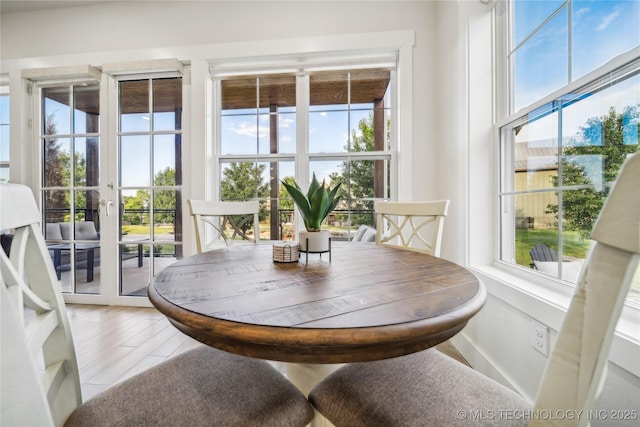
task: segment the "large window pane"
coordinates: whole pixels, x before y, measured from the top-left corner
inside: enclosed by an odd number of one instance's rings
[[[532,103],[568,83],[568,61],[569,57],[568,44],[567,13],[566,8],[557,15],[521,47],[514,53],[514,111]]]
[[[614,57],[631,49],[640,44],[640,2],[627,0],[599,1],[573,0],[572,7],[572,22],[573,26],[572,37],[572,76],[574,80],[603,65]]]
[[[182,129],[182,83],[181,79],[170,78],[166,79],[155,79],[152,81],[153,89],[153,127],[154,131],[169,131]]]
[[[120,139],[120,167],[121,185],[125,187],[146,186],[150,186],[150,149],[149,136],[145,135],[133,135],[131,136],[122,136]]]
[[[250,77],[240,77],[221,81],[221,146],[222,154],[264,154],[288,152],[295,152],[295,109],[296,95],[295,76],[288,74]]]
[[[153,138],[154,149],[153,153],[154,159],[154,185],[173,186],[182,184],[181,174],[175,173],[181,169],[177,165],[177,161],[181,155],[181,135],[155,135]]]
[[[617,73],[611,73],[611,80],[596,81],[578,92],[564,96],[531,114],[523,124],[518,120],[503,129],[502,133],[513,148],[504,150],[506,164],[510,165],[511,179],[503,176],[502,212],[512,212],[513,217],[503,219],[502,259],[532,268],[565,281],[574,282],[590,245],[589,235],[625,159],[639,149],[640,67],[636,66]],[[551,264],[532,263],[531,249],[541,243],[556,251],[558,260]]]
[[[384,104],[389,95],[390,72],[385,70],[361,70],[350,72],[329,72],[315,73],[310,76],[311,103],[309,117],[309,153],[331,153],[353,151],[381,151],[389,149],[387,142],[387,132],[390,121],[390,107]]]
[[[99,133],[99,117],[100,113],[99,108],[99,86],[95,85],[87,86],[74,86],[73,90],[74,106],[74,134]]]
[[[556,11],[561,6],[565,3],[565,0],[546,0],[542,1],[522,0],[514,0],[514,13],[515,21],[518,25],[514,28],[514,47],[519,44]]]
[[[136,190],[122,190],[121,195],[122,206],[120,210],[121,212],[121,230],[120,237],[122,241],[150,240],[151,236],[150,223],[151,225],[150,212],[150,192],[145,189],[140,189]]]
[[[181,241],[181,236],[176,236],[176,214],[178,203],[181,199],[181,192],[178,191],[165,189],[166,190],[158,190],[154,191],[154,240],[157,242],[170,242]]]
[[[43,175],[43,185],[46,187],[62,187],[71,185],[71,141],[67,138],[46,138],[42,140],[44,144],[43,149],[44,168]]]
[[[148,132],[150,129],[149,104],[149,80],[144,80],[122,81],[119,86],[120,90],[120,132]]]
[[[46,88],[42,90],[43,104],[43,134],[48,135],[69,135],[71,131],[70,98],[70,87],[56,87],[54,88]]]

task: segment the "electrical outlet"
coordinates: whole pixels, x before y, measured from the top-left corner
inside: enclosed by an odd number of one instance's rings
[[[548,327],[535,321],[532,321],[531,342],[532,347],[545,356],[548,356],[549,348]]]

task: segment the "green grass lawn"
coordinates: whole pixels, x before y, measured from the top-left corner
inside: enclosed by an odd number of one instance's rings
[[[531,258],[529,252],[536,244],[543,243],[557,251],[558,247],[557,241],[558,237],[557,230],[551,229],[538,229],[534,230],[516,230],[516,262],[521,265],[528,266],[531,262]],[[582,239],[577,232],[573,232],[565,231],[563,243],[563,257],[587,258],[586,257],[591,241],[586,239]]]
[[[149,225],[122,225],[122,232],[128,234],[132,234],[147,235],[150,233],[150,229]],[[173,226],[155,226],[154,229],[154,234],[156,235],[173,233],[174,231]]]

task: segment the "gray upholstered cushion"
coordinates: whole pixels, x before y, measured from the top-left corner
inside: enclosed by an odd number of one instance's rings
[[[351,364],[343,367],[326,378],[311,391],[309,399],[318,410],[337,427],[378,426],[462,427],[471,425],[526,426],[527,420],[511,411],[531,410],[529,403],[517,394],[476,371],[433,349],[410,355],[381,361]]]
[[[376,241],[376,230],[373,228],[369,228],[365,233],[362,238],[362,242],[367,243],[371,243]]]
[[[45,232],[45,238],[48,240],[63,240],[63,239],[59,223],[46,223]]]
[[[94,221],[82,221],[75,224],[76,233],[75,240],[99,240],[99,236],[96,229]]]
[[[375,229],[369,226],[365,225],[361,225],[356,232],[352,240],[354,242],[375,242],[376,233]]]
[[[313,409],[302,393],[269,364],[263,361],[229,354],[206,346],[202,346],[175,357],[111,388],[80,406],[66,421],[65,426],[238,426],[305,426],[313,417]]]
[[[364,225],[360,225],[360,226],[354,235],[351,241],[358,242],[362,240],[362,237],[368,228],[369,227],[363,224]]]

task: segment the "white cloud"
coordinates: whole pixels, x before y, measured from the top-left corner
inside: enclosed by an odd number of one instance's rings
[[[237,126],[230,126],[228,129],[232,132],[238,135],[242,136],[255,137],[258,132],[259,137],[265,137],[268,133],[268,128],[261,125],[258,129],[254,122],[242,121],[237,124]]]
[[[608,28],[611,23],[620,15],[620,8],[619,6],[615,8],[613,12],[607,15],[602,18],[602,22],[596,27],[596,31],[603,31]]]
[[[585,14],[589,12],[590,10],[591,9],[587,7],[583,7],[578,10],[574,12],[574,14],[576,17],[580,17]]]
[[[291,118],[286,118],[280,117],[279,123],[279,127],[282,128],[290,128],[292,123],[295,123],[295,120]]]

